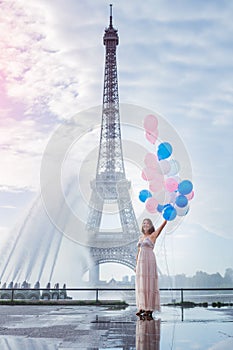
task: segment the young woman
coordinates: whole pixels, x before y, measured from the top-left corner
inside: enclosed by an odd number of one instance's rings
[[[139,239],[138,246],[138,251],[136,259],[136,302],[138,310],[137,316],[144,315],[152,317],[152,314],[154,310],[160,311],[160,298],[158,284],[158,276],[156,260],[155,255],[153,251],[156,240],[167,223],[166,219],[163,223],[156,231],[150,219],[144,219],[142,225],[142,234]]]

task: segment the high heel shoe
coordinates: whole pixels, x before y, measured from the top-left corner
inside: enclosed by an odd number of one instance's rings
[[[145,316],[152,318],[153,318],[152,315],[153,311],[149,310],[145,311]]]
[[[138,316],[140,316],[145,313],[145,310],[140,309],[136,314]]]

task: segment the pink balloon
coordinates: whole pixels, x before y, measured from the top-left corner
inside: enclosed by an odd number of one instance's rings
[[[147,153],[144,159],[144,162],[147,167],[154,168],[159,168],[159,165],[157,155],[156,155],[152,153]]]
[[[194,191],[193,190],[188,194],[186,196],[189,201],[190,200],[194,197]]]
[[[166,187],[167,191],[172,192],[176,191],[178,187],[178,182],[173,178],[167,178],[165,182],[165,189]]]
[[[147,115],[144,120],[144,126],[145,130],[150,131],[155,131],[157,128],[158,124],[158,120],[156,116],[154,115]]]
[[[157,131],[153,132],[146,130],[146,138],[150,143],[155,144],[158,136],[158,132]]]
[[[155,193],[160,192],[163,188],[164,190],[164,179],[162,175],[156,174],[158,175],[154,176],[153,180],[149,182],[149,187],[150,191],[154,192]]]
[[[142,177],[145,181],[149,181],[153,180],[156,176],[157,174],[156,169],[152,168],[144,168],[142,171]]]
[[[149,184],[149,188],[151,192],[156,193],[161,191],[164,187],[162,183],[159,183],[155,181],[151,181]]]
[[[148,181],[146,173],[146,169],[143,169],[141,175],[143,180]]]
[[[157,211],[158,202],[155,198],[151,197],[147,199],[146,202],[146,208],[148,212],[152,213],[156,213]]]

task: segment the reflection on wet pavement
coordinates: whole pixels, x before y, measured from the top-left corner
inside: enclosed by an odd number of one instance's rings
[[[137,319],[136,332],[136,350],[159,350],[160,348],[160,328],[161,320],[159,319],[147,319],[142,318],[138,320]]]
[[[60,306],[0,306],[0,350],[53,350],[57,349],[62,350],[80,349],[93,350],[112,349],[135,350],[179,350],[195,349],[204,350],[233,350],[233,308],[223,308],[219,310],[211,308],[203,308],[183,309],[172,307],[162,307],[162,313],[153,315],[155,319],[139,318],[135,315],[136,307],[130,306],[124,310],[111,309],[106,307],[84,306],[80,307]]]

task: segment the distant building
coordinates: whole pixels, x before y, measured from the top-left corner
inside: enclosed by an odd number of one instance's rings
[[[129,281],[129,276],[125,275],[127,276],[123,276],[122,281],[126,283],[130,282]]]

